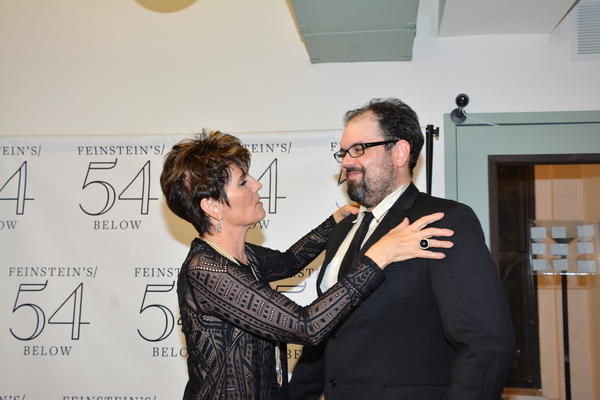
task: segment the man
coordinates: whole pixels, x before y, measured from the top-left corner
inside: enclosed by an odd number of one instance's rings
[[[324,391],[326,400],[433,399],[499,399],[514,359],[514,334],[506,299],[494,264],[484,241],[484,236],[478,219],[469,207],[452,201],[432,197],[422,193],[410,182],[424,141],[417,115],[406,104],[396,99],[375,99],[362,108],[348,112],[339,151],[335,154],[347,178],[349,198],[361,204],[360,214],[342,220],[331,234],[327,245],[326,256],[317,281],[318,291],[323,292],[336,281],[339,268],[356,230],[368,211],[374,215],[359,255],[363,253],[387,232],[408,217],[411,222],[434,212],[443,212],[445,217],[431,226],[452,229],[453,248],[439,250],[446,256],[439,260],[419,258],[389,265],[385,270],[386,280],[373,295],[340,324],[323,345],[316,348],[306,346],[293,372],[290,394],[292,400],[317,400]],[[423,249],[428,247],[427,241],[420,240]]]

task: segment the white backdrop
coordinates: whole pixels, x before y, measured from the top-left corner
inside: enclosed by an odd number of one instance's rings
[[[0,137],[0,398],[37,400],[180,399],[187,377],[185,362],[186,349],[180,329],[175,284],[180,266],[196,233],[191,225],[175,217],[166,206],[158,183],[164,156],[183,135],[105,136],[27,136]],[[340,166],[331,156],[337,149],[341,131],[238,134],[252,154],[251,174],[263,184],[261,192],[267,217],[249,231],[248,241],[283,250],[346,202],[345,190],[340,184]],[[297,276],[278,283],[277,290],[284,291],[299,304],[308,304],[315,296],[316,271],[322,257]],[[289,356],[292,366],[299,354],[299,347],[290,346]]]

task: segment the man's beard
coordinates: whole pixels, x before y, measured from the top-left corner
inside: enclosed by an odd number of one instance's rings
[[[373,178],[367,178],[366,172],[364,168],[354,167],[350,167],[346,169],[346,174],[353,172],[359,172],[363,175],[360,182],[355,182],[347,179],[347,192],[350,199],[365,207],[370,208],[377,206],[382,200],[395,190],[395,178],[392,167],[387,165],[382,165],[379,173],[375,173],[379,177]]]

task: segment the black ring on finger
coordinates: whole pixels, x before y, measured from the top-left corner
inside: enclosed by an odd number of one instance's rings
[[[429,249],[430,244],[428,239],[424,238],[423,238],[419,240],[419,246],[422,250],[426,250]]]

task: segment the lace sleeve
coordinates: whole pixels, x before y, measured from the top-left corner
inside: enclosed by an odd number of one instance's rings
[[[331,216],[316,228],[312,230],[293,245],[285,252],[283,252],[247,243],[247,247],[251,254],[246,254],[255,258],[254,262],[260,270],[263,276],[267,281],[271,282],[291,277],[299,272],[313,261],[325,248],[329,235],[336,223],[333,217]]]
[[[273,290],[267,282],[257,280],[251,270],[251,266],[237,265],[217,253],[204,242],[194,243],[192,250],[195,254],[189,258],[189,264],[181,270],[179,288],[182,303],[180,307],[189,308],[183,320],[183,330],[196,330],[199,326],[196,322],[203,314],[218,318],[251,333],[266,339],[298,344],[315,344],[321,341],[341,320],[345,316],[386,279],[383,271],[369,258],[363,257],[355,268],[350,271],[347,276],[335,285],[321,297],[308,306],[301,307],[285,296]]]

